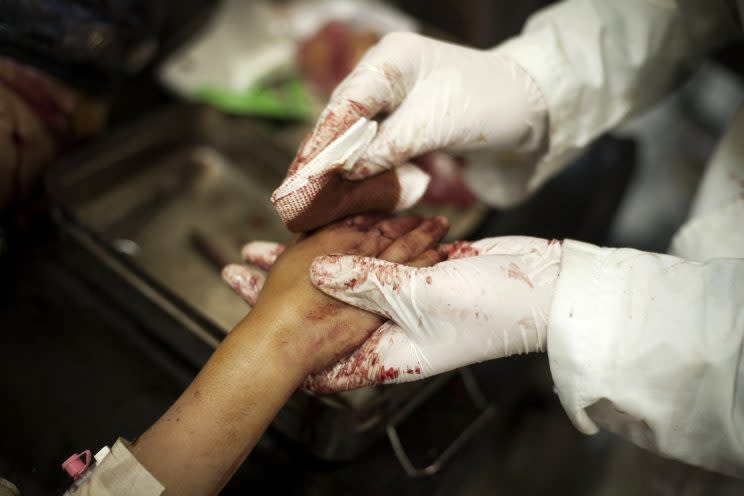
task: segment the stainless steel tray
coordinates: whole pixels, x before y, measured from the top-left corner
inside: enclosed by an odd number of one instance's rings
[[[281,180],[294,150],[277,143],[274,135],[250,120],[231,117],[202,106],[180,106],[167,109],[88,147],[53,170],[48,177],[49,190],[60,211],[59,223],[91,261],[83,270],[103,288],[126,285],[125,300],[138,299],[175,323],[175,331],[154,330],[177,353],[187,354],[195,368],[250,308],[220,281],[220,267],[226,263],[240,260],[239,249],[245,241],[256,239],[286,241],[289,236],[269,202],[270,193]],[[339,395],[315,396],[301,392],[295,394],[276,418],[274,427],[315,455],[330,460],[350,459],[372,440],[384,434],[391,419],[428,383],[424,381],[396,387],[363,389]],[[456,231],[459,236],[466,226],[461,222]]]

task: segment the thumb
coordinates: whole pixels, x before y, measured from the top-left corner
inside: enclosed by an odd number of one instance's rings
[[[411,124],[405,116],[401,117],[400,110],[390,116],[379,125],[377,134],[363,152],[358,160],[344,169],[344,178],[351,180],[361,180],[400,166],[404,164],[414,157],[431,150],[434,146],[427,146],[420,138],[420,133],[412,133],[408,130]],[[423,128],[419,124],[419,129]]]
[[[326,294],[346,303],[398,322],[402,316],[408,314],[404,295],[409,293],[406,288],[420,269],[372,258],[357,256],[328,255],[316,258],[310,269],[310,277],[313,284]]]
[[[424,153],[449,146],[455,142],[460,134],[446,110],[448,106],[446,102],[442,105],[432,105],[432,95],[436,93],[436,89],[418,87],[413,90],[394,112],[384,119],[379,125],[376,134],[359,158],[353,165],[345,170],[345,178],[352,180],[359,180],[399,166]]]

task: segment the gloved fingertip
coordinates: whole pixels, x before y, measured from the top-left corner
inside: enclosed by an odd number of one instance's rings
[[[395,211],[400,211],[411,207],[417,203],[424,195],[430,183],[430,176],[425,172],[413,164],[404,164],[396,168],[396,173],[400,189],[400,193],[398,201],[395,207]]]
[[[353,288],[359,279],[359,268],[362,264],[365,257],[353,256],[331,255],[325,255],[316,258],[311,265],[310,270],[310,278],[314,285],[325,292],[328,290],[347,289]]]

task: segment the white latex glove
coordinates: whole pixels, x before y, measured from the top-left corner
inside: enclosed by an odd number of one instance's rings
[[[370,362],[369,357],[381,339],[393,339],[402,334],[402,329],[388,320],[380,326],[357,350],[334,365],[307,378],[303,384],[303,388],[316,392],[327,393],[338,392],[382,382],[396,374],[395,370]],[[252,306],[255,304],[266,280],[265,271],[269,270],[278,257],[285,249],[284,245],[278,243],[265,241],[252,241],[242,247],[241,256],[248,265],[238,264],[227,265],[222,272],[223,279],[245,302]],[[413,370],[409,373],[419,375],[421,370]]]
[[[442,248],[449,252],[449,260],[428,268],[419,269],[369,258],[350,256],[327,256],[318,258],[311,268],[311,279],[318,288],[337,299],[388,318],[391,322],[382,326],[351,356],[343,359],[322,378],[321,390],[333,390],[345,384],[350,387],[379,383],[405,382],[433,375],[469,364],[516,354],[546,350],[548,315],[559,272],[562,246],[560,242],[526,237],[488,238],[474,243],[460,242]]]
[[[352,73],[337,87],[311,135],[301,147],[290,172],[308,161],[361,117],[371,118],[380,113],[390,114],[382,122],[377,134],[360,158],[346,173],[349,179],[361,179],[402,164],[411,158],[426,152],[439,149],[462,150],[484,148],[520,156],[538,155],[546,149],[547,116],[546,106],[540,91],[531,78],[519,65],[496,50],[484,51],[442,42],[411,33],[391,33],[368,51]]]

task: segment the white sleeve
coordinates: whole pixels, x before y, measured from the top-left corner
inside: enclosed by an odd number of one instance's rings
[[[576,156],[595,138],[656,101],[693,69],[702,57],[716,46],[734,37],[738,33],[737,16],[725,0],[568,0],[542,10],[531,17],[522,34],[504,43],[495,49],[518,62],[535,80],[546,100],[550,122],[548,151],[527,176],[522,187],[525,193],[534,191],[565,164]],[[505,180],[513,182],[511,175]]]
[[[739,258],[716,258],[701,262],[629,249],[610,249],[568,240],[564,242],[562,268],[549,319],[548,350],[551,370],[561,402],[578,430],[592,434],[601,426],[628,438],[637,444],[670,457],[733,475],[744,475],[744,296],[744,234],[740,220],[744,215],[744,199],[740,199],[704,218],[692,219],[688,227],[702,237],[718,235],[718,244],[729,247],[718,252]],[[690,244],[698,250],[702,245]]]
[[[74,492],[73,496],[161,496],[165,490],[164,486],[136,459],[129,449],[129,443],[120,438],[113,446],[110,453],[105,457],[99,466],[95,468],[90,478],[86,481]]]

